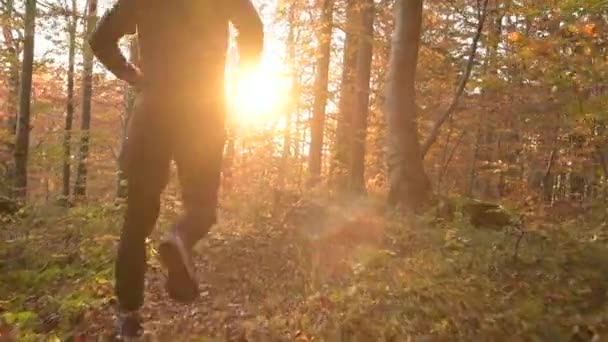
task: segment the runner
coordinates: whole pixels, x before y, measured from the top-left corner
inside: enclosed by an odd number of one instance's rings
[[[115,289],[119,304],[118,325],[118,337],[137,337],[143,333],[142,324],[138,311],[143,304],[144,282],[146,262],[145,241],[152,231],[158,218],[161,194],[168,181],[170,163],[173,159],[177,164],[185,211],[170,234],[160,243],[159,250],[161,260],[168,272],[166,288],[171,298],[182,303],[190,303],[198,297],[198,286],[191,252],[194,245],[205,236],[216,220],[217,198],[225,136],[225,115],[224,74],[230,21],[239,32],[237,40],[242,68],[258,64],[264,41],[263,24],[250,0],[118,0],[101,19],[90,39],[90,44],[95,55],[110,72],[140,90],[140,97],[129,125],[124,153],[121,157],[121,166],[127,178],[128,196],[126,213],[119,243],[115,274],[116,280]],[[141,70],[126,60],[119,49],[118,42],[125,35],[138,34]]]

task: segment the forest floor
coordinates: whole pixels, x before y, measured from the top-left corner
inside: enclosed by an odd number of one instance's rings
[[[197,248],[197,264],[202,280],[201,298],[193,305],[180,305],[169,300],[163,289],[164,277],[154,251],[161,229],[151,237],[146,302],[143,312],[146,320],[147,341],[536,341],[590,341],[608,337],[608,250],[603,225],[575,221],[545,226],[545,231],[526,232],[515,254],[518,234],[510,230],[473,229],[462,218],[450,223],[436,224],[424,219],[409,220],[378,212],[370,206],[330,207],[313,207],[272,215],[244,215],[238,209],[221,213],[221,222]],[[103,340],[112,335],[114,307],[112,291],[114,253],[122,211],[112,206],[90,206],[68,209],[44,206],[29,209],[16,220],[5,219],[0,228],[0,339],[24,341]],[[167,209],[159,224],[166,227],[175,214]]]

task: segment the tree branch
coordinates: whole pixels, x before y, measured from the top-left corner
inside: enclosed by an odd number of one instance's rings
[[[484,0],[479,19],[476,33],[473,39],[465,71],[461,79],[451,104],[435,123],[428,137],[421,147],[421,151],[424,158],[430,148],[435,142],[439,136],[441,127],[445,122],[453,113],[462,95],[470,77],[473,66],[479,42],[487,15],[487,9],[489,0]]]

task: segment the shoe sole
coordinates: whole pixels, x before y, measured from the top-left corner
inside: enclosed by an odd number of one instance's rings
[[[165,242],[159,246],[159,253],[161,262],[168,272],[168,277],[166,285],[167,292],[172,299],[185,304],[191,303],[197,299],[198,295],[198,286],[191,276],[177,247],[171,243]]]

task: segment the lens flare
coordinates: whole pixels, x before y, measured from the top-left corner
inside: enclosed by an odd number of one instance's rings
[[[289,84],[285,78],[281,76],[278,72],[268,67],[262,66],[252,70],[241,70],[234,75],[227,88],[227,92],[231,113],[238,124],[263,124],[283,113],[286,105],[290,96],[289,91]]]

